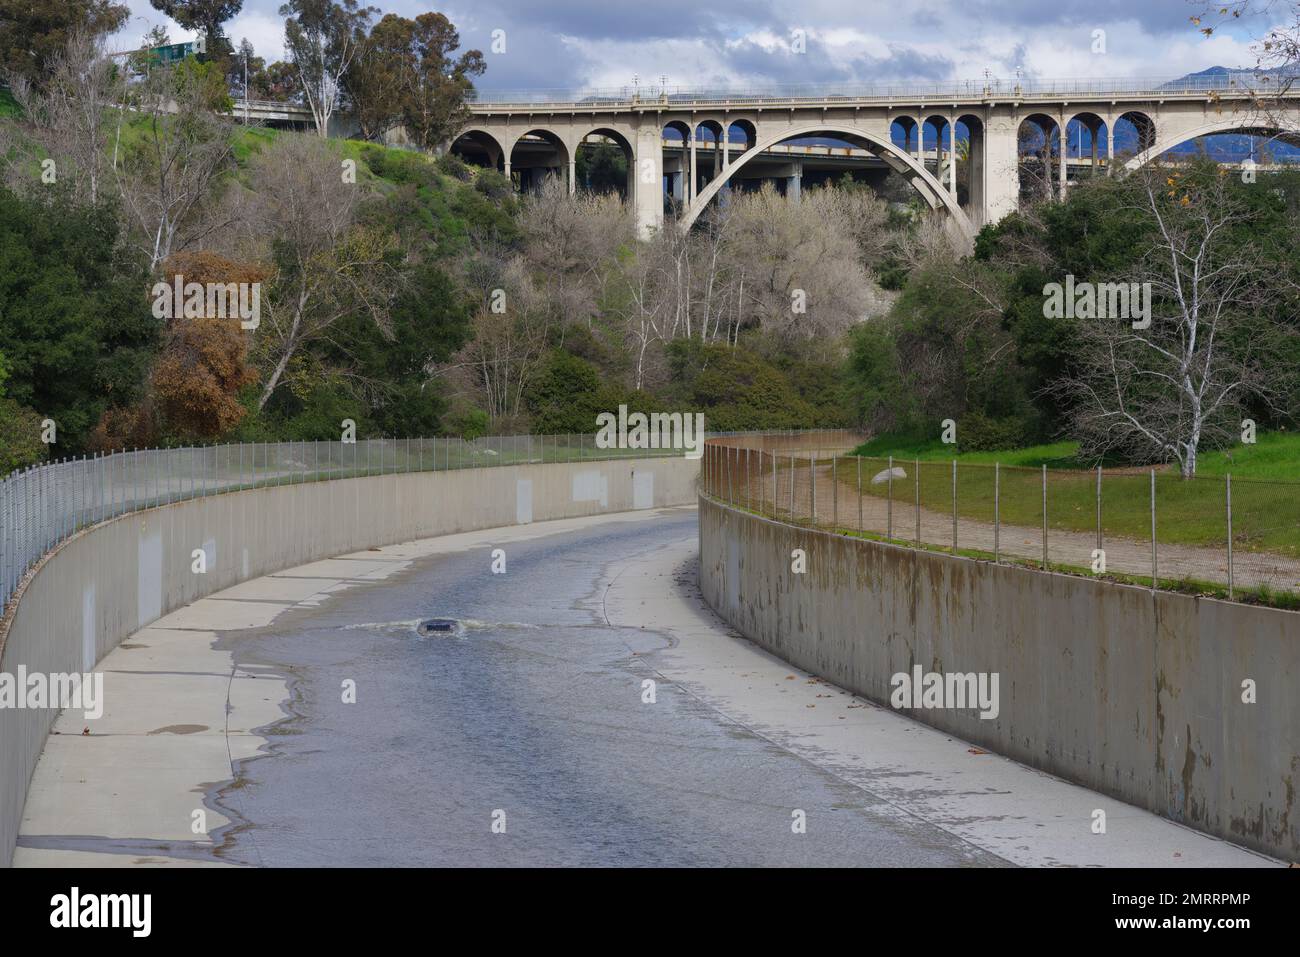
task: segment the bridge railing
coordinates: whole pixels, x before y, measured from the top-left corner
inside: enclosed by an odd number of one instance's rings
[[[469,440],[453,437],[227,444],[176,448],[134,449],[61,460],[14,472],[0,481],[0,611],[4,610],[26,575],[46,554],[80,530],[113,517],[192,498],[261,487],[393,473],[549,463],[682,456],[681,448],[598,448],[595,433],[576,434],[487,436]],[[806,443],[827,435],[827,445],[838,441],[839,432],[784,433]],[[714,439],[755,434],[710,432]]]
[[[480,106],[552,104],[571,106],[693,105],[719,103],[823,101],[827,99],[868,100],[925,99],[977,99],[1017,97],[1052,97],[1066,95],[1118,95],[1131,96],[1217,93],[1250,95],[1291,94],[1296,77],[1285,73],[1241,72],[1175,77],[1059,78],[995,78],[928,84],[791,84],[717,88],[679,86],[512,90],[474,90],[468,99]]]
[[[942,100],[977,101],[991,99],[1108,95],[1134,97],[1209,94],[1252,96],[1300,95],[1295,76],[1287,73],[1241,72],[1175,77],[1061,78],[995,78],[927,84],[789,84],[715,88],[682,86],[595,88],[542,88],[526,90],[471,90],[467,99],[472,106],[550,105],[580,108],[588,107],[689,106],[720,104],[820,103],[838,99],[855,101]],[[304,104],[288,101],[241,99],[234,106],[236,116],[245,110],[310,112]]]

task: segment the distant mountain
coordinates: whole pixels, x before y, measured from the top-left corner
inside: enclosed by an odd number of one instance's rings
[[[1206,143],[1207,153],[1216,160],[1236,162],[1250,156],[1258,158],[1257,149],[1262,146],[1278,160],[1292,161],[1300,156],[1300,148],[1280,141],[1268,141],[1264,138],[1242,134],[1219,134]],[[1174,89],[1188,85],[1188,81],[1214,80],[1213,86],[1226,86],[1234,81],[1241,86],[1250,87],[1257,85],[1263,75],[1287,75],[1300,77],[1300,68],[1264,71],[1254,68],[1234,68],[1216,65],[1162,84],[1162,88]],[[1136,147],[1137,135],[1134,129],[1122,128],[1116,134],[1116,148],[1132,150]],[[1176,155],[1191,155],[1199,152],[1200,144],[1186,143],[1172,151]]]

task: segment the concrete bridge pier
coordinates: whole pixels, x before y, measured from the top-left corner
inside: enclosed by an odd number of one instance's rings
[[[685,203],[686,183],[686,172],[680,168],[681,164],[679,161],[675,163],[671,162],[665,172],[669,186],[669,194],[676,205],[681,206]],[[680,167],[676,169],[671,168],[674,165]]]
[[[663,188],[664,168],[661,129],[652,113],[637,129],[633,146],[634,175],[630,176],[634,219],[638,236],[643,239],[649,239],[663,227]]]
[[[785,176],[786,188],[786,198],[795,203],[799,202],[801,198],[801,187],[803,171],[803,163],[791,163],[788,174]]]
[[[1019,203],[1019,170],[1018,135],[1020,118],[1009,104],[991,109],[984,131],[982,155],[972,165],[972,210],[983,210],[982,224],[994,223],[1016,210]],[[978,205],[974,202],[977,178],[983,202]]]

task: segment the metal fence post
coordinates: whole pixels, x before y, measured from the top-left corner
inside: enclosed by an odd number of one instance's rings
[[[816,481],[815,477],[816,457],[815,451],[810,457],[809,462],[810,486],[810,518],[811,524],[815,527],[817,523],[816,516],[817,512],[816,507]]]
[[[751,472],[750,449],[746,446],[745,453],[745,502],[747,510],[752,510]]]
[[[1234,599],[1233,535],[1232,508],[1232,495],[1231,476],[1229,472],[1226,476],[1226,510],[1227,532],[1227,560],[1228,594],[1230,600]]]
[[[1048,513],[1047,490],[1047,468],[1044,463],[1041,470],[1042,478],[1042,525],[1043,547],[1043,569],[1047,570],[1049,566],[1048,537]]]
[[[1000,559],[1000,463],[995,462],[994,501],[994,543],[993,554],[995,563],[999,563]]]
[[[893,541],[893,533],[892,496],[894,459],[891,453],[887,460],[886,485],[887,483],[887,530],[886,534],[887,540]]]
[[[921,541],[921,506],[919,458],[916,458],[914,466],[915,502],[915,541],[919,547]]]
[[[952,545],[952,551],[955,556],[958,550],[958,520],[957,497],[957,459],[952,459],[952,526],[953,530]]]
[[[789,519],[794,522],[796,516],[795,503],[795,487],[796,483],[797,469],[794,455],[790,454],[790,496]]]
[[[838,529],[838,456],[832,455],[832,498],[833,502],[832,527]]]
[[[1099,464],[1097,468],[1096,485],[1096,515],[1097,549],[1099,550],[1103,549],[1102,497],[1102,466]]]
[[[863,510],[862,464],[862,460],[861,456],[855,456],[857,465],[857,498],[858,530],[860,533],[864,531]]]
[[[1156,479],[1154,467],[1150,471],[1150,497],[1152,552],[1152,591],[1156,590],[1158,581],[1157,537],[1156,512]]]
[[[776,497],[779,492],[776,482],[776,452],[772,452],[772,518],[776,519],[776,510],[781,506],[780,499]]]

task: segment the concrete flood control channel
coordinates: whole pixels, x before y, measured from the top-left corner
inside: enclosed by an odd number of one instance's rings
[[[14,860],[17,865],[210,866],[498,864],[722,864],[1268,866],[1271,860],[976,748],[793,668],[735,634],[703,604],[695,584],[698,529],[694,509],[670,509],[465,533],[357,552],[258,578],[186,606],[134,634],[103,660],[109,708],[87,736],[80,714],[60,716],[33,778]],[[1108,810],[1108,835],[1093,835],[1088,826],[1095,807]],[[494,547],[508,555],[505,575],[489,571]],[[451,631],[421,632],[434,617],[452,622]],[[195,810],[206,812],[207,834],[190,830]],[[505,812],[505,834],[491,832],[495,811]],[[795,811],[806,814],[806,834],[790,828]],[[343,701],[347,681],[354,682],[355,704]]]

